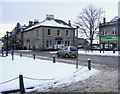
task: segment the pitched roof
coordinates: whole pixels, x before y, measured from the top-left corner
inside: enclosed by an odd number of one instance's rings
[[[67,28],[74,28],[72,26],[61,20],[57,19],[47,19],[47,18],[41,22],[38,23],[33,25],[32,26],[27,28],[25,31],[35,28],[41,26],[45,26],[54,27]]]
[[[116,21],[120,18],[117,16],[116,16],[109,22],[113,23],[111,22],[118,22]]]

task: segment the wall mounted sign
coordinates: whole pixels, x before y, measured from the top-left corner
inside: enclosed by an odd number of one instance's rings
[[[116,36],[112,37],[102,37],[101,40],[117,40],[119,38]]]

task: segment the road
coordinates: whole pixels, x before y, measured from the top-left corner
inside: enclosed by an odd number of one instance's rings
[[[91,58],[91,62],[94,63],[100,63],[105,64],[112,67],[118,67],[118,62],[120,59],[120,57],[105,56],[98,56],[84,55],[80,55],[79,53],[78,60],[81,62],[87,62],[89,58],[90,60]],[[53,55],[55,55],[57,54],[53,51],[51,54],[49,51],[17,51],[16,49],[15,53],[20,54],[22,52],[22,53],[30,56],[31,55],[32,56],[34,52],[36,55],[36,57],[42,58],[42,57],[47,59],[49,59],[47,58],[52,59]],[[60,61],[63,60],[61,61],[66,60],[67,62],[67,60],[71,61],[69,60],[75,61],[76,59],[72,57],[73,58],[60,58],[56,57],[56,60]]]

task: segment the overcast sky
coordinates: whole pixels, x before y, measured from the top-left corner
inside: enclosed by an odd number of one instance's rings
[[[53,14],[56,19],[60,19],[66,22],[68,22],[70,19],[72,24],[75,20],[76,20],[78,15],[82,12],[82,9],[86,7],[90,4],[92,4],[97,8],[103,8],[101,9],[105,10],[105,16],[107,21],[109,21],[114,17],[118,15],[118,1],[120,0],[101,0],[103,1],[97,0],[86,0],[83,2],[80,0],[72,0],[66,1],[68,0],[54,1],[54,0],[50,2],[49,0],[44,0],[44,3],[43,0],[39,0],[39,3],[38,0],[29,0],[29,3],[28,0],[24,1],[26,0],[22,1],[22,0],[15,2],[15,0],[1,0],[0,3],[0,12],[1,10],[0,17],[0,37],[3,37],[6,31],[11,31],[15,26],[18,21],[21,25],[26,24],[31,20],[38,19],[40,21],[44,20],[46,18],[46,14]]]

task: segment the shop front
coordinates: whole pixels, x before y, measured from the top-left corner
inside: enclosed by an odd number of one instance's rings
[[[118,38],[117,36],[112,36],[108,37],[101,37],[101,45],[100,43],[101,49],[108,50],[117,50],[118,46],[117,48],[118,44],[118,40],[117,42]]]

